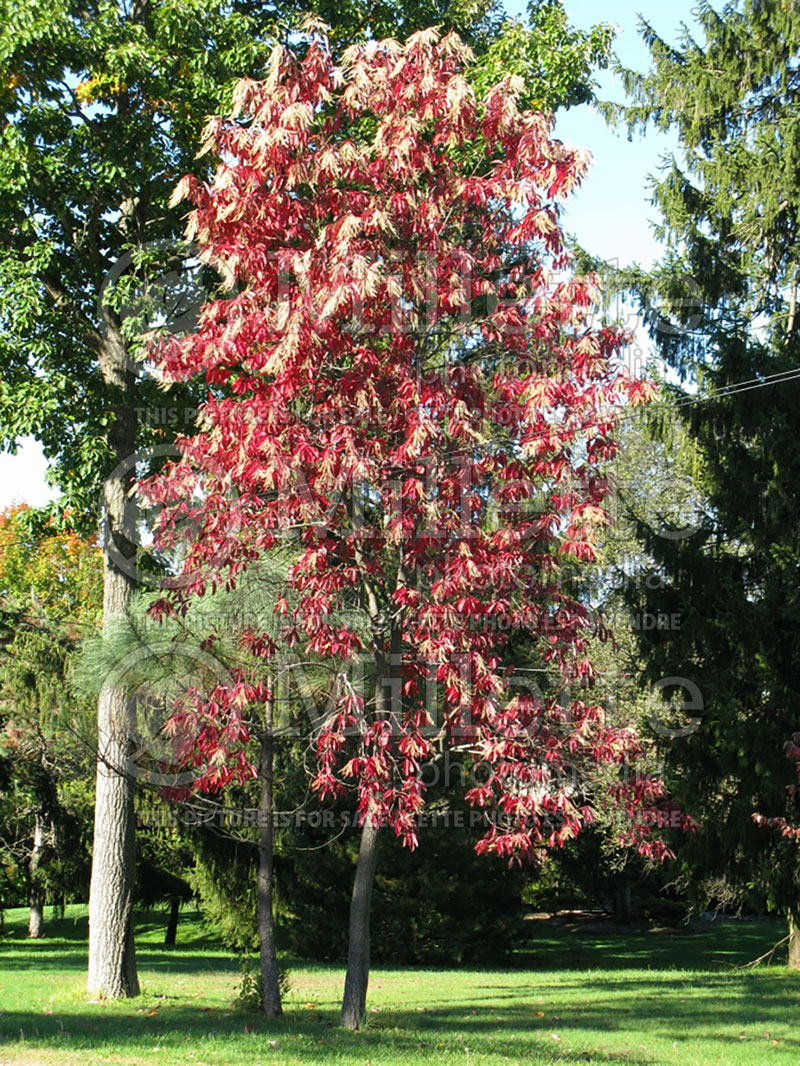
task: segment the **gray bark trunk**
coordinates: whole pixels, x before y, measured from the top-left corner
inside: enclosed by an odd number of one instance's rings
[[[789,938],[788,967],[793,970],[800,970],[800,926],[798,923],[798,916],[789,914]]]
[[[263,1013],[268,1017],[279,1017],[282,1011],[274,928],[273,901],[273,856],[274,834],[273,822],[274,802],[273,773],[273,706],[271,698],[266,705],[264,734],[261,743],[261,764],[260,768],[261,788],[259,811],[260,836],[259,843],[258,888],[258,917]]]
[[[97,775],[94,842],[89,911],[89,959],[88,990],[91,995],[113,998],[139,995],[133,935],[133,888],[135,865],[135,828],[133,802],[133,783],[127,771],[126,763],[130,752],[131,710],[125,693],[114,689],[102,693],[99,709],[98,733],[99,753]]]
[[[133,712],[125,690],[118,684],[103,686],[98,703],[98,752],[94,839],[89,911],[89,956],[88,991],[92,995],[114,998],[139,995],[133,936],[133,892],[135,868],[134,784],[128,763],[132,748]],[[99,359],[108,394],[111,417],[108,440],[115,469],[104,484],[104,632],[127,612],[135,587],[136,529],[129,496],[135,476],[136,423],[134,391],[135,378],[120,335],[108,311],[106,337]]]
[[[351,1030],[359,1030],[366,1014],[366,1001],[370,964],[370,909],[378,852],[380,827],[370,810],[363,825],[350,909],[348,958],[341,1014],[341,1025]],[[361,550],[357,549],[355,555],[361,574],[371,622],[375,671],[375,712],[378,719],[394,719],[399,722],[402,712],[401,700],[400,667],[402,656],[402,620],[395,613],[390,624],[388,662],[386,651],[386,621],[381,611],[377,591],[367,571]],[[398,574],[398,585],[406,585],[404,565],[401,557]]]
[[[174,947],[176,943],[176,937],[179,920],[180,906],[180,899],[176,896],[172,896],[170,900],[170,911],[164,939],[164,946],[169,947]]]
[[[363,825],[350,911],[348,960],[340,1023],[350,1030],[358,1030],[363,1023],[366,1013],[366,999],[370,965],[370,916],[371,898],[378,853],[379,827],[368,821]]]
[[[615,899],[614,903],[615,915],[615,922],[618,924],[629,925],[632,920],[632,889],[631,882],[624,876],[619,876],[616,881],[615,888]]]
[[[350,1030],[358,1030],[363,1023],[366,1013],[366,1001],[370,964],[370,918],[371,902],[379,845],[379,824],[373,821],[371,811],[363,825],[350,909],[348,959],[340,1023]],[[388,718],[399,713],[399,686],[394,684],[391,666],[399,661],[399,637],[397,628],[393,627],[390,636],[390,661],[388,665],[378,632],[375,638],[375,654],[376,682],[375,697],[376,713],[379,718]]]
[[[30,938],[41,938],[44,934],[44,914],[45,892],[40,880],[38,871],[45,849],[45,824],[41,813],[37,811],[35,817],[34,835],[29,867],[30,881],[30,910],[28,932]]]

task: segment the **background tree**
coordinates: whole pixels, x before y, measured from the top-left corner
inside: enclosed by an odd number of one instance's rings
[[[796,796],[783,745],[796,729],[799,540],[798,366],[800,362],[797,315],[800,112],[800,11],[790,0],[744,1],[716,11],[707,2],[698,5],[698,34],[684,29],[676,46],[663,42],[645,22],[641,28],[653,61],[647,75],[624,74],[633,103],[615,112],[632,130],[650,125],[677,132],[681,148],[652,185],[668,250],[651,273],[632,272],[660,352],[692,392],[680,393],[680,413],[699,456],[700,487],[708,502],[695,535],[670,541],[642,523],[641,538],[666,580],[661,590],[630,586],[635,608],[680,615],[680,629],[646,634],[644,651],[649,679],[679,674],[696,684],[701,698],[688,701],[697,727],[662,744],[670,784],[700,822],[700,833],[686,845],[685,860],[696,884],[709,876],[723,878],[736,894],[788,913],[793,935],[792,959],[797,959],[798,865],[791,843],[753,823],[754,811],[797,824]]]
[[[41,441],[72,524],[94,532],[98,499],[103,501],[105,536],[105,616],[111,625],[126,610],[136,584],[136,521],[127,504],[137,449],[169,441],[173,418],[181,431],[192,421],[196,402],[191,395],[172,395],[168,409],[137,357],[136,335],[149,316],[136,313],[148,284],[168,271],[179,274],[174,287],[185,300],[172,310],[176,326],[191,317],[193,283],[185,268],[189,252],[176,243],[183,226],[166,202],[176,179],[183,173],[207,174],[208,161],[194,156],[205,115],[226,109],[235,79],[261,71],[273,39],[286,35],[296,5],[265,8],[260,2],[102,0],[77,7],[68,0],[34,0],[24,6],[5,0],[0,5],[0,107],[4,115],[0,183],[0,437],[11,447],[28,434]],[[129,726],[121,693],[108,687],[98,713],[100,746],[89,967],[89,989],[110,996],[134,994],[138,987],[130,923],[133,882],[133,792],[121,769],[127,754]],[[536,33],[525,35],[517,26],[506,28],[525,48],[514,53],[559,103],[586,95],[588,66],[605,55],[609,30],[576,35],[566,24],[559,3],[532,5]],[[499,9],[482,1],[446,5],[338,5],[326,12],[344,44],[379,25],[381,32],[404,32],[434,19],[459,28],[481,52],[498,33]],[[509,62],[505,52],[492,62]]]
[[[45,894],[57,901],[75,886],[75,846],[80,837],[80,794],[70,789],[71,779],[82,777],[91,760],[92,747],[75,746],[76,728],[85,710],[71,698],[68,677],[77,646],[98,621],[101,598],[100,552],[95,542],[72,533],[59,532],[24,506],[7,508],[0,516],[0,749],[5,757],[8,777],[2,847],[6,861],[24,873],[31,910],[29,929],[31,937],[43,936]]]

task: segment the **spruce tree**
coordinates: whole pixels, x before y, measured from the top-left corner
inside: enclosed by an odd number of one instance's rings
[[[797,299],[800,192],[800,10],[794,0],[741,0],[718,13],[706,1],[698,6],[699,33],[683,28],[677,45],[668,45],[644,22],[641,28],[653,61],[648,75],[624,72],[631,105],[607,111],[634,131],[649,126],[677,131],[681,148],[653,182],[653,198],[662,220],[657,232],[667,243],[662,261],[649,273],[634,270],[631,276],[661,354],[685,384],[678,409],[698,450],[699,488],[708,500],[698,528],[690,536],[640,523],[640,533],[664,580],[660,587],[633,586],[636,609],[680,615],[680,628],[641,633],[648,680],[681,677],[698,687],[688,719],[657,725],[673,792],[697,818],[700,830],[683,854],[695,879],[716,878],[738,895],[780,909],[794,925],[800,904],[800,870],[797,847],[753,822],[756,811],[798,821],[793,769],[783,747],[797,727],[800,611],[800,397]]]

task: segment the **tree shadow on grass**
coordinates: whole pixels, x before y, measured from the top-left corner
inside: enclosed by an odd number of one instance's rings
[[[177,945],[165,948],[162,943],[166,918],[159,911],[137,911],[135,930],[137,962],[140,969],[166,973],[190,973],[209,968],[224,972],[237,970],[237,963],[218,941],[205,931],[199,913],[185,913],[179,926]],[[51,920],[46,925],[46,935],[41,939],[28,939],[26,925],[20,919],[9,923],[5,934],[0,940],[0,971],[18,970],[39,971],[63,970],[72,973],[86,970],[88,966],[88,918],[86,914]]]
[[[163,1008],[159,1017],[122,1015],[105,1016],[85,1010],[49,1017],[30,1012],[13,1012],[0,1017],[0,1048],[24,1040],[26,1047],[46,1051],[110,1053],[123,1066],[129,1057],[138,1062],[137,1056],[158,1046],[162,1060],[170,1063],[195,1062],[203,1053],[204,1040],[213,1039],[217,1053],[225,1047],[227,1062],[256,1061],[250,1057],[279,1049],[321,1066],[325,1063],[358,1063],[388,1060],[417,1063],[430,1060],[431,1066],[440,1066],[443,1053],[469,1048],[473,1058],[490,1055],[507,1062],[536,1054],[538,1062],[564,1062],[569,1036],[578,1037],[576,1029],[564,1034],[563,1042],[554,1047],[551,1027],[537,1018],[534,1022],[520,1011],[508,1011],[501,1020],[481,1009],[469,1023],[459,1014],[449,1018],[447,1010],[438,1015],[436,1028],[420,1026],[417,1013],[388,1012],[383,1020],[374,1022],[357,1034],[338,1027],[338,1011],[289,1012],[282,1020],[268,1022],[255,1015],[208,1011],[185,1006]],[[618,1053],[592,1049],[590,1061],[600,1064],[619,1062]],[[657,1066],[657,1059],[638,1057],[639,1066]]]
[[[553,922],[537,923],[522,947],[514,956],[513,967],[533,971],[584,971],[594,969],[713,969],[745,964],[766,952],[785,935],[785,926],[779,920],[712,923],[701,929],[688,930],[684,927],[643,931],[610,930],[605,932]],[[774,962],[785,962],[786,947],[776,951]]]
[[[279,1022],[268,1022],[256,1014],[197,1006],[173,995],[95,1006],[84,1004],[47,1014],[33,1011],[11,1011],[0,1016],[0,1043],[18,1041],[23,1032],[27,1047],[102,1050],[124,1048],[127,1055],[162,1047],[165,1061],[183,1062],[190,1046],[200,1055],[204,1040],[229,1041],[232,1059],[264,1049],[266,1040],[277,1041],[278,1047],[316,1063],[380,1061],[386,1058],[441,1063],[443,1049],[470,1048],[474,1058],[488,1054],[516,1061],[535,1052],[541,1062],[562,1061],[571,1048],[598,1063],[619,1062],[620,1052],[608,1046],[606,1041],[624,1043],[630,1033],[651,1035],[670,1042],[709,1039],[724,1047],[741,1040],[739,1029],[748,1029],[748,1039],[763,1039],[762,1030],[789,1023],[800,1034],[800,978],[780,971],[717,976],[705,974],[587,977],[551,985],[526,981],[516,988],[490,982],[470,986],[462,1000],[418,1009],[384,1007],[369,1016],[369,1026],[357,1035],[338,1028],[338,1014],[332,1009],[292,1010]],[[800,1035],[780,1040],[781,1050],[800,1062]],[[660,1061],[639,1052],[635,1058],[641,1065]]]

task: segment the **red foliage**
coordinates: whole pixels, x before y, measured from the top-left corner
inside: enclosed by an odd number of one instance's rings
[[[782,816],[768,816],[755,812],[752,816],[754,822],[762,828],[770,828],[778,830],[782,837],[800,841],[800,827],[791,824],[788,819]],[[800,774],[800,733],[795,733],[790,740],[785,743],[786,757],[795,763],[797,773]],[[789,785],[788,789],[792,795],[797,795],[798,785]]]
[[[390,41],[350,49],[337,69],[324,39],[312,38],[304,56],[277,46],[265,81],[238,84],[234,118],[209,121],[205,147],[221,159],[212,185],[184,178],[177,194],[193,203],[188,229],[204,259],[235,275],[236,289],[206,303],[195,333],[165,340],[154,354],[167,381],[204,376],[209,388],[199,433],[180,442],[183,459],[143,487],[151,502],[161,504],[159,542],[170,549],[190,530],[181,578],[159,611],[232,580],[253,560],[294,531],[301,547],[285,581],[298,607],[279,599],[284,644],[342,664],[366,650],[384,684],[367,700],[342,681],[340,704],[317,738],[316,792],[336,797],[355,781],[362,815],[383,819],[411,846],[424,797],[419,765],[433,753],[425,687],[437,683],[442,734],[487,768],[487,783],[470,791],[469,800],[499,816],[481,846],[512,857],[565,841],[591,818],[583,787],[594,769],[638,755],[635,735],[608,726],[601,708],[583,700],[513,695],[509,634],[525,631],[563,687],[586,694],[593,676],[586,654],[587,612],[565,590],[561,575],[592,555],[609,488],[602,465],[615,455],[615,407],[648,400],[652,387],[627,377],[618,358],[624,336],[592,325],[596,280],[570,276],[557,205],[580,181],[588,156],[551,138],[548,116],[517,110],[518,85],[509,77],[479,102],[464,77],[471,55],[455,36],[423,31],[403,45]],[[227,735],[240,691],[215,694],[189,732],[203,735],[203,756],[242,774],[250,772]],[[256,659],[276,652],[270,637],[250,632],[246,640]],[[341,620],[355,605],[369,618],[369,638]],[[654,848],[648,834],[638,836],[643,851]],[[349,736],[361,736],[355,756]]]

